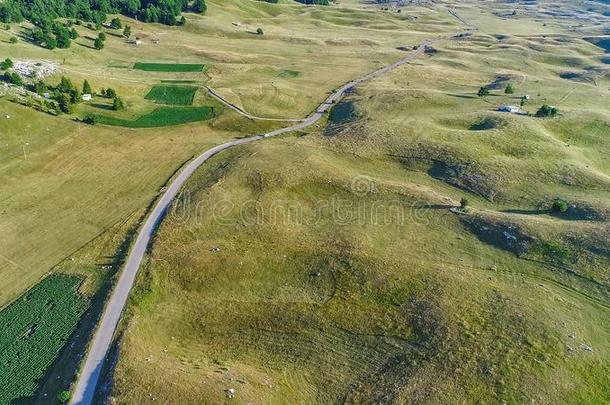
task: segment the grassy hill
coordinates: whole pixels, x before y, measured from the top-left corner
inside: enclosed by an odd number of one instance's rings
[[[190,179],[172,214],[163,222],[136,288],[116,370],[113,396],[120,402],[139,403],[152,397],[161,402],[242,403],[603,403],[609,395],[610,251],[608,225],[610,218],[609,114],[604,101],[609,95],[607,75],[594,83],[563,79],[560,72],[595,65],[602,51],[567,30],[569,22],[542,20],[526,15],[510,21],[474,6],[459,11],[480,27],[472,36],[433,44],[437,51],[364,86],[349,98],[351,114],[339,114],[337,131],[313,130],[306,135],[270,140],[218,156]],[[563,114],[557,119],[544,119],[496,112],[499,104],[517,104],[525,93],[530,96],[522,109],[534,113],[544,103],[557,106]],[[570,202],[565,213],[551,212],[556,197]],[[490,84],[490,96],[478,98],[477,89]],[[455,210],[463,197],[469,201],[467,211]],[[503,93],[509,81],[516,90],[512,95]],[[227,399],[227,389],[234,389],[235,399]]]

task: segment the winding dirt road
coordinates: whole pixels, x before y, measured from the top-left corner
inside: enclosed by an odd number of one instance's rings
[[[115,331],[120,320],[130,292],[135,280],[138,270],[157,227],[170,207],[172,201],[188,178],[205,162],[215,155],[227,149],[302,129],[312,125],[322,118],[324,113],[328,110],[349,91],[353,89],[360,84],[378,77],[412,61],[424,51],[429,42],[424,42],[416,50],[397,62],[379,69],[347,83],[332,93],[317,109],[312,115],[296,124],[267,133],[231,141],[212,148],[204,152],[192,161],[176,176],[157,203],[140,230],[115,287],[102,315],[101,321],[95,333],[70,402],[75,405],[88,405],[92,403],[105,359],[111,345]],[[235,106],[241,114],[249,114]],[[233,108],[227,101],[226,105]]]

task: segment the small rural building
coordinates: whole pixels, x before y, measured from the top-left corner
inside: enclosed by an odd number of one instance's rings
[[[85,101],[91,101],[92,97],[92,95],[90,94],[82,94],[82,100]]]
[[[498,107],[498,111],[505,112],[513,113],[517,113],[521,110],[520,109],[518,106],[508,105],[501,105]]]

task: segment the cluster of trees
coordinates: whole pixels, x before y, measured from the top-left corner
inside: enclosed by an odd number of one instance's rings
[[[16,73],[8,71],[14,66],[13,61],[7,57],[4,61],[0,62],[0,69],[5,71],[2,77],[2,80],[8,83],[20,86],[23,84],[22,78]]]
[[[14,85],[26,87],[30,92],[34,92],[41,96],[39,100],[33,100],[31,93],[27,96],[26,104],[43,111],[55,114],[61,112],[71,114],[74,110],[75,105],[82,101],[82,94],[94,94],[90,84],[86,79],[83,84],[81,93],[69,78],[62,76],[58,85],[54,86],[47,85],[44,81],[40,80],[32,84],[26,85],[18,74],[8,70],[13,67],[13,62],[8,58],[0,63],[0,68],[5,71],[2,77],[3,80]],[[119,97],[114,89],[109,88],[107,89],[101,89],[99,95],[113,100],[112,107],[115,111],[124,109],[124,101]]]
[[[490,95],[490,90],[488,86],[483,86],[482,88],[481,86],[477,94],[480,97],[484,97]],[[504,93],[507,94],[514,94],[514,88],[511,83],[508,83],[505,88]]]
[[[327,0],[294,0],[296,1],[303,4],[322,5],[329,5],[331,1]],[[278,0],[258,0],[260,1],[264,1],[270,3],[276,4],[280,1]]]
[[[46,21],[42,24],[33,30],[31,36],[33,42],[48,49],[63,48],[69,48],[72,40],[77,38],[78,34],[76,30],[68,24],[64,25],[63,23]]]
[[[147,22],[156,22],[173,25],[178,23],[177,17],[183,11],[191,11],[203,13],[208,9],[204,0],[193,0],[192,4],[189,0],[47,0],[43,1],[37,0],[4,0],[0,5],[0,21],[7,23],[28,20],[40,27],[45,26],[59,17],[75,18],[100,24],[106,21],[107,14],[116,14],[120,13]]]

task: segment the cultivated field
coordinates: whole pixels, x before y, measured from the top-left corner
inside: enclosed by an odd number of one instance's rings
[[[192,105],[197,88],[190,86],[162,85],[155,85],[144,98],[152,100],[160,104],[179,105]]]
[[[46,371],[68,340],[85,309],[85,302],[76,291],[82,279],[78,277],[56,274],[47,277],[18,300],[0,312],[0,345],[3,349],[0,353],[0,402],[7,404],[30,397],[37,388],[37,380],[41,379]]]

